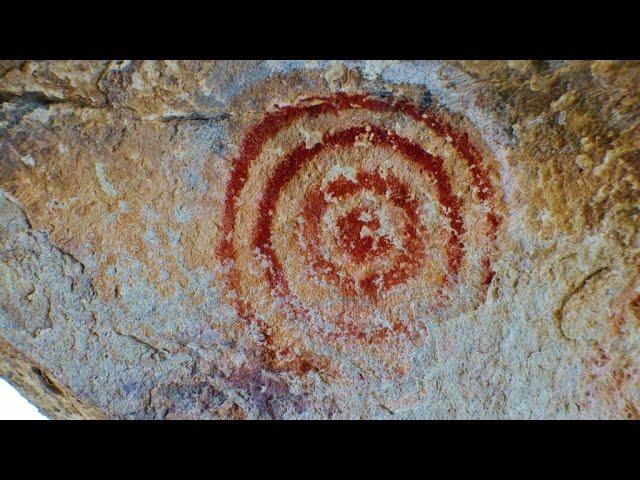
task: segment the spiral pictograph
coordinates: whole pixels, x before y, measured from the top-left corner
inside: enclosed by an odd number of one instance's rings
[[[320,357],[337,353],[393,351],[399,342],[415,345],[426,336],[425,319],[435,316],[446,319],[480,303],[493,277],[492,261],[496,253],[496,233],[501,220],[495,205],[496,193],[480,149],[473,144],[467,132],[451,127],[442,115],[404,100],[360,94],[340,93],[325,97],[311,97],[267,113],[245,133],[227,187],[222,240],[218,248],[230,297],[241,317],[259,327],[274,367],[304,372],[321,366]]]

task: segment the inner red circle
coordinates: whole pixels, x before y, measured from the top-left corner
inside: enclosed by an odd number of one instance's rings
[[[347,214],[338,220],[339,234],[339,240],[341,245],[351,256],[358,263],[362,263],[366,260],[381,254],[387,251],[392,244],[386,235],[381,235],[379,232],[381,225],[380,221],[376,213],[368,209],[358,207],[353,209]]]
[[[388,172],[384,178],[377,172],[367,172],[359,171],[354,179],[347,179],[343,175],[330,182],[325,190],[313,189],[307,195],[302,212],[304,225],[302,233],[307,245],[306,254],[314,271],[322,278],[339,287],[344,296],[351,297],[365,295],[372,300],[377,300],[380,292],[385,291],[408,280],[418,271],[425,257],[424,244],[418,232],[420,225],[418,213],[418,202],[412,196],[407,186],[392,174]],[[320,245],[320,226],[323,222],[323,216],[329,206],[326,195],[340,202],[355,194],[365,190],[384,198],[402,211],[406,217],[401,232],[404,250],[395,256],[392,267],[385,271],[373,271],[363,278],[357,279],[323,255]],[[368,243],[359,238],[362,231],[359,224],[366,223],[361,215],[365,212],[361,211],[350,220],[344,219],[342,231],[348,235],[347,240],[355,251],[366,258]],[[379,218],[371,216],[370,226],[379,227]],[[391,247],[390,239],[385,240],[387,250]],[[358,245],[362,248],[359,252]]]
[[[253,244],[270,262],[270,266],[265,273],[273,289],[280,296],[288,298],[291,294],[284,269],[277,254],[273,248],[271,235],[274,211],[283,189],[300,171],[305,164],[313,159],[325,149],[351,147],[359,140],[366,139],[371,145],[386,147],[396,150],[409,160],[420,166],[434,181],[437,196],[452,229],[446,247],[450,277],[457,277],[464,255],[464,250],[461,237],[465,230],[460,210],[460,203],[453,191],[447,174],[444,169],[442,159],[432,155],[413,142],[394,133],[374,126],[365,125],[346,129],[338,132],[325,134],[322,141],[310,148],[303,143],[289,153],[277,167],[265,186],[264,195],[259,204],[258,215]],[[378,292],[381,288],[385,290],[406,281],[408,268],[404,266],[399,269],[384,273],[373,273],[370,277],[359,282],[372,299],[376,299]],[[362,177],[366,188],[379,190],[383,196],[386,192],[381,175],[369,176]],[[344,184],[336,183],[334,194],[339,194],[341,190],[353,188],[347,180]],[[408,266],[415,262],[409,258]],[[413,214],[418,215],[414,209]]]

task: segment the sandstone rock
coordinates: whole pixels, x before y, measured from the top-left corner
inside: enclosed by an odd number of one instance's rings
[[[33,62],[3,61],[0,70],[0,373],[52,418],[639,418],[640,406],[640,63],[611,61],[331,62],[318,61],[228,62]]]

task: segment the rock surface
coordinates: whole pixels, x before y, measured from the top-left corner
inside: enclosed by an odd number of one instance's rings
[[[640,62],[625,61],[326,62],[322,61],[222,62],[126,61],[36,62],[0,60],[0,373],[52,418],[640,418]]]

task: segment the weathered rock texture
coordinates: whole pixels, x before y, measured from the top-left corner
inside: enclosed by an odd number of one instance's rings
[[[607,61],[339,62],[40,62],[2,61],[0,69],[0,373],[53,418],[640,418],[640,63]]]

